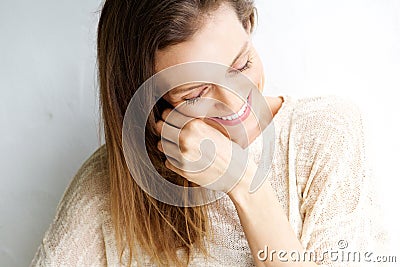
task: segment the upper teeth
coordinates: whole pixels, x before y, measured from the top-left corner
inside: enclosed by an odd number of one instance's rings
[[[222,117],[216,117],[221,119],[224,120],[233,120],[238,118],[242,116],[244,113],[246,109],[248,104],[247,105],[247,101],[241,108],[238,112],[230,116]]]

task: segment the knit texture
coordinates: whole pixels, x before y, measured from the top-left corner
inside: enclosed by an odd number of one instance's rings
[[[273,119],[275,131],[275,149],[271,167],[266,177],[271,183],[294,231],[304,248],[314,252],[318,257],[318,264],[325,266],[363,266],[363,253],[368,251],[378,255],[385,255],[384,247],[387,239],[386,232],[381,227],[381,215],[374,189],[374,176],[369,168],[365,153],[362,116],[358,108],[352,102],[333,96],[298,98],[285,95],[283,104]],[[43,239],[32,262],[31,266],[119,266],[113,227],[111,221],[106,147],[102,146],[83,164],[65,192],[58,206],[55,218]],[[207,242],[208,249],[212,257],[207,259],[200,253],[194,252],[189,266],[255,266],[248,244],[235,208],[229,197],[226,195],[217,201],[224,206],[228,212],[221,212],[216,208],[210,210],[210,219],[216,238]],[[260,158],[262,147],[261,134],[250,145],[249,150],[251,158],[258,164],[263,164]],[[361,252],[361,263],[345,261],[341,257],[342,251]],[[338,251],[337,259],[329,257],[322,258],[324,251]],[[143,256],[146,266],[153,266],[144,254]],[[128,259],[124,253],[124,260]]]

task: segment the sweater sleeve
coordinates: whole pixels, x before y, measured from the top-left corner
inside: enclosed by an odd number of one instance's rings
[[[46,233],[32,261],[31,266],[106,266],[106,262],[105,243],[102,230],[105,219],[103,215],[107,209],[107,197],[108,187],[102,170],[104,162],[99,150],[89,160],[84,163],[70,184],[57,208],[56,216]]]
[[[303,134],[295,141],[303,160],[310,162],[308,170],[303,170],[303,176],[299,175],[298,182],[300,198],[300,212],[303,218],[303,225],[301,235],[302,245],[309,251],[315,252],[317,263],[326,266],[364,266],[365,262],[375,260],[380,251],[376,251],[386,238],[385,231],[381,230],[380,218],[376,195],[373,189],[374,177],[367,164],[365,154],[363,124],[361,112],[353,103],[336,97],[328,97],[320,101],[321,105],[317,105],[307,110],[306,114],[301,117],[297,126]]]

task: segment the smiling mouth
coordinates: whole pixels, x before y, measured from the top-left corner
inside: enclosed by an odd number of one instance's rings
[[[228,125],[230,126],[235,125],[243,121],[248,117],[250,113],[251,102],[251,93],[250,93],[245,104],[240,108],[238,112],[227,116],[218,117],[213,117],[209,118],[212,119],[222,124]]]
[[[248,107],[248,97],[246,102],[240,109],[237,113],[234,113],[228,116],[222,117],[217,117],[219,116],[215,117],[223,120],[228,120],[230,121],[238,118],[244,115],[245,112],[247,107]]]

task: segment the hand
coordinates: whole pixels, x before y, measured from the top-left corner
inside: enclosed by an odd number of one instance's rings
[[[243,149],[237,144],[233,142],[218,130],[206,123],[203,119],[188,117],[176,110],[166,109],[162,114],[162,119],[156,123],[156,131],[161,136],[161,140],[157,144],[159,150],[163,152],[168,158],[165,163],[166,167],[180,175],[197,184],[214,190],[228,192],[241,178],[246,168],[247,159]],[[205,139],[206,142],[202,143]]]

